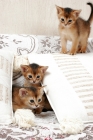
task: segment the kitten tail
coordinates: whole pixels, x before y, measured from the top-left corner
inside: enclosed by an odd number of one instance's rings
[[[87,5],[90,5],[91,9],[91,13],[88,20],[87,20],[91,25],[91,23],[93,19],[93,4],[89,2],[88,1]]]

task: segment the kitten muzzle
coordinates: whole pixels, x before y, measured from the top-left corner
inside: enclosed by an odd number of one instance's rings
[[[38,104],[37,106],[33,107],[33,109],[35,109],[39,108]]]
[[[36,109],[40,107],[39,105],[33,105],[35,106],[30,108],[35,109]]]

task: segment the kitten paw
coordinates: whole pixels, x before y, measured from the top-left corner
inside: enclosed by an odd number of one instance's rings
[[[69,54],[72,55],[76,55],[76,52],[72,51],[70,51]]]
[[[80,50],[79,53],[86,53],[86,50]]]
[[[78,51],[76,52],[81,53],[86,53],[86,47],[78,49]]]
[[[42,112],[42,108],[36,108],[38,109],[34,109],[33,112],[35,114],[40,114]]]
[[[66,49],[62,49],[60,53],[62,53],[67,54],[67,50]]]

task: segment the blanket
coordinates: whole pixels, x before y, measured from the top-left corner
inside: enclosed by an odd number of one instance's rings
[[[87,114],[86,108],[84,106],[82,102],[75,91],[62,71],[59,69],[57,64],[55,60],[54,59],[52,54],[32,54],[28,56],[28,58],[30,63],[37,63],[40,65],[50,66],[49,67],[48,72],[45,76],[43,83],[43,84],[47,85],[47,93],[48,91],[47,97],[56,115],[63,133],[78,133],[83,130],[83,125],[82,121],[84,122],[89,121],[93,121],[93,116],[91,119]],[[89,55],[88,56],[88,52],[83,59],[83,57],[84,55],[79,54],[75,56],[70,56],[72,60],[73,57],[75,61],[75,58],[79,58],[77,59],[82,62],[81,63],[83,66],[84,61],[83,61],[85,58],[90,60],[92,55],[93,54]],[[69,55],[63,55],[63,56],[68,58]],[[90,73],[91,68],[90,66],[90,70],[88,68],[88,70],[91,75],[91,71]],[[88,64],[89,66],[91,64],[91,60]],[[93,60],[93,57],[92,58]]]

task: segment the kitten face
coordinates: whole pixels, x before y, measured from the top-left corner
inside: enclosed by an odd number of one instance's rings
[[[82,10],[74,10],[70,8],[64,8],[57,6],[56,5],[58,18],[60,22],[63,27],[68,28],[72,26],[76,21],[78,18],[81,11]]]
[[[26,79],[27,80],[31,83],[34,84],[40,83],[43,79],[45,72],[46,71],[48,67],[46,66],[39,66],[38,64],[32,63],[34,64],[26,65],[21,65],[21,71],[23,75]]]
[[[31,109],[35,109],[41,107],[42,106],[42,102],[43,92],[44,94],[43,89],[45,87],[41,87],[35,88],[36,87],[32,87],[28,88],[21,88],[19,91],[19,96],[22,101],[23,101],[25,105],[30,107]]]

